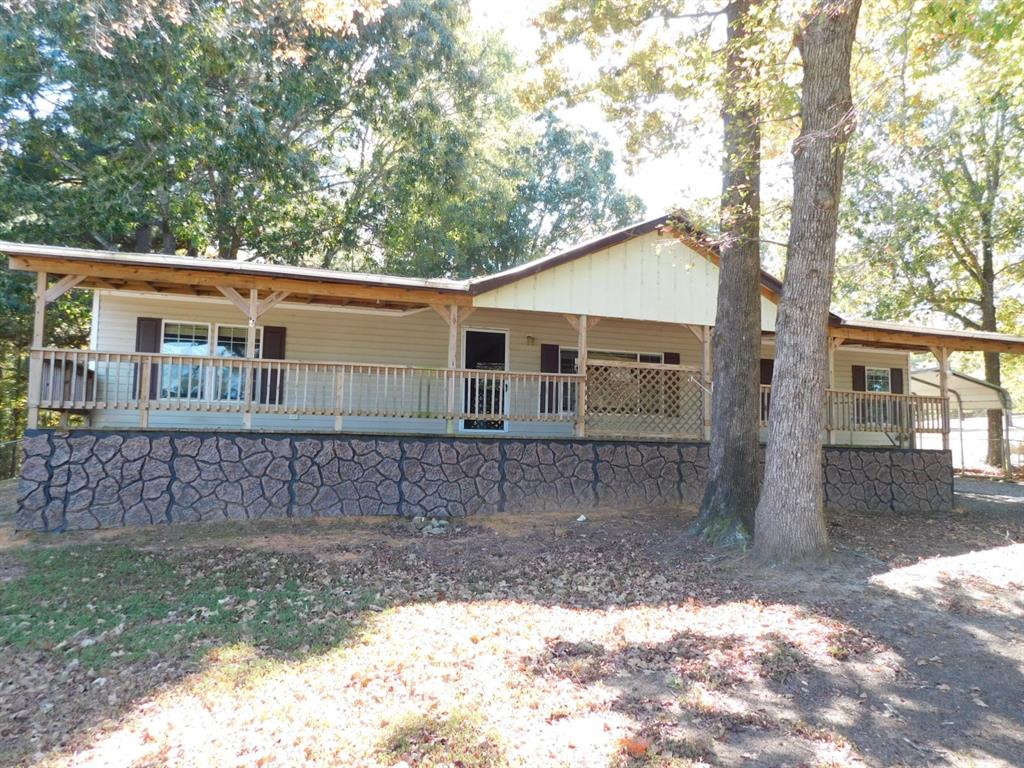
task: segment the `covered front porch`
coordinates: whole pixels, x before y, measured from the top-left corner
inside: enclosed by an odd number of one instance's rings
[[[38,427],[41,413],[57,413],[61,424],[121,429],[195,429],[588,438],[634,440],[706,441],[711,427],[711,351],[713,304],[680,310],[667,293],[651,311],[638,296],[635,307],[619,306],[617,316],[555,310],[559,300],[521,291],[508,277],[478,281],[428,280],[342,273],[327,270],[6,244],[12,267],[36,272],[37,294],[28,397],[29,428]],[[834,321],[829,327],[829,373],[823,437],[828,444],[914,448],[922,435],[940,435],[948,447],[948,388],[942,375],[937,396],[907,392],[910,351],[931,350],[946,372],[950,349],[1024,348],[1024,339],[993,338]],[[44,345],[46,305],[75,287],[94,291],[94,334],[90,349],[56,349]],[[772,288],[764,287],[762,373],[774,354]],[[767,427],[771,409],[770,375],[760,388],[759,427]],[[691,271],[711,263],[691,253]],[[689,298],[706,303],[706,290]]]
[[[32,351],[38,378],[33,380],[30,401],[33,408],[89,418],[100,412],[134,413],[138,428],[167,427],[166,415],[184,427],[179,415],[194,414],[193,425],[201,425],[205,414],[225,415],[220,424],[227,429],[263,429],[286,416],[298,431],[323,431],[517,434],[524,425],[548,425],[548,434],[596,438],[702,440],[710,427],[710,383],[706,370],[681,364],[632,362],[605,359],[585,360],[585,373],[553,373],[454,367],[424,367],[389,364],[115,352],[42,348]],[[945,433],[948,429],[947,399],[941,397],[831,389],[826,391],[826,431],[829,444],[853,444],[857,435],[881,435],[898,447],[913,447],[916,435]],[[770,416],[771,386],[761,386],[760,427],[766,427]]]

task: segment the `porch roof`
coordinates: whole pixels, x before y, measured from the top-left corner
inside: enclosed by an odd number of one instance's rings
[[[279,292],[288,293],[288,301],[311,304],[365,306],[383,309],[403,309],[442,304],[483,305],[488,292],[608,249],[632,239],[658,231],[679,239],[691,250],[718,266],[717,250],[704,233],[676,214],[656,217],[571,248],[494,275],[467,280],[417,278],[273,264],[110,251],[0,241],[0,252],[9,256],[11,269],[81,277],[74,285],[86,288],[143,291],[173,295],[222,297],[222,288],[256,289],[266,296]],[[848,344],[913,351],[983,351],[1024,354],[1024,337],[997,333],[926,328],[865,320],[846,320],[832,313],[829,318],[829,335]],[[762,303],[774,310],[781,290],[781,282],[766,272],[761,271]],[[612,310],[594,315],[618,316]]]
[[[0,252],[9,256],[11,269],[84,276],[78,287],[105,289],[139,290],[168,294],[220,296],[219,287],[289,292],[309,303],[340,304],[361,304],[379,307],[437,304],[471,304],[467,282],[447,279],[427,279],[365,273],[353,273],[327,269],[158,254],[147,254],[5,242],[0,241]]]
[[[892,348],[911,351],[931,352],[941,348],[951,351],[984,351],[1017,354],[1024,354],[1024,337],[991,332],[939,329],[868,320],[843,320],[830,325],[829,333],[833,338],[842,339],[846,343],[883,348]]]

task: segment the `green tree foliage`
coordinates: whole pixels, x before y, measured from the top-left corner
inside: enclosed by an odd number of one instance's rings
[[[449,187],[439,192],[422,175],[407,174],[407,186],[392,188],[394,206],[403,206],[404,215],[385,220],[373,232],[381,250],[378,259],[365,258],[358,266],[398,274],[472,276],[498,271],[636,220],[644,211],[639,199],[616,189],[613,154],[591,132],[567,125],[549,112],[531,121],[514,120],[503,131],[461,147],[449,147],[442,160],[454,166]]]
[[[1020,328],[1024,282],[1024,108],[1020,97],[1021,63],[1011,53],[1019,48],[1024,11],[1017,2],[981,3],[960,1],[917,6],[898,2],[873,12],[873,44],[860,65],[863,96],[862,130],[851,151],[844,218],[848,239],[840,263],[837,297],[842,308],[883,319],[904,320],[910,316],[973,330],[1018,332]],[[1002,384],[1004,361],[995,353],[957,361],[969,370],[982,368],[987,381]],[[1001,465],[1000,443],[1002,426],[999,414],[990,414],[990,463]],[[1019,376],[1020,359],[1006,358],[1011,382]],[[898,32],[887,20],[895,14],[904,16]]]
[[[617,193],[610,158],[593,136],[576,134],[552,121],[532,138],[513,141],[524,118],[507,82],[515,75],[513,62],[498,40],[470,41],[465,3],[458,0],[407,0],[387,5],[369,20],[350,13],[334,20],[329,9],[354,4],[279,0],[227,3],[209,0],[142,9],[97,38],[94,27],[99,10],[121,7],[98,0],[85,4],[54,0],[0,12],[5,45],[0,53],[0,168],[5,182],[0,193],[0,235],[5,238],[236,258],[242,252],[276,261],[312,260],[329,266],[339,252],[376,255],[392,243],[385,237],[404,229],[457,240],[447,266],[451,272],[463,271],[461,245],[495,240],[493,221],[481,222],[468,202],[477,195],[492,199],[493,214],[526,232],[499,233],[512,241],[500,258],[513,261],[592,228],[617,224],[637,212],[637,202]],[[529,229],[550,216],[572,219],[545,239]],[[568,174],[550,160],[551,141],[573,151]],[[540,194],[522,179],[545,172],[559,175],[539,180]]]
[[[618,191],[610,153],[593,134],[571,128],[553,117],[526,114],[515,90],[521,71],[500,39],[471,35],[466,0],[253,0],[239,4],[207,0],[141,0],[127,4],[109,0],[41,0],[0,5],[0,239],[225,258],[247,257],[427,275],[468,275],[510,265],[635,218],[643,212],[637,199]],[[30,336],[32,282],[1,265],[0,339],[22,355]],[[88,318],[87,294],[73,293],[50,309],[51,343],[82,343]]]

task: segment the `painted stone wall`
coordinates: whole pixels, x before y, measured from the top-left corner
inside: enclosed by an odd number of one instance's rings
[[[653,506],[700,501],[709,461],[706,443],[653,443],[603,441],[301,435],[295,434],[75,431],[68,433],[40,430],[26,436],[17,527],[52,531],[187,521],[352,515],[459,516],[479,513],[542,510],[578,511],[600,506]],[[830,505],[866,511],[940,511],[953,507],[951,454],[939,451],[829,448],[825,456],[826,499]]]

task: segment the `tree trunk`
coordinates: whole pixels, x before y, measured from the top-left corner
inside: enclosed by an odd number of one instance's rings
[[[831,300],[840,196],[847,140],[854,127],[850,79],[850,62],[861,0],[819,0],[804,19],[797,41],[804,67],[801,97],[801,133],[794,145],[794,186],[790,233],[782,299],[776,325],[776,353],[764,485],[757,510],[754,547],[757,558],[769,562],[821,558],[829,548],[824,518],[821,456],[828,360],[828,314]]]
[[[709,477],[695,530],[714,544],[746,543],[751,537],[760,484],[758,432],[759,428],[759,382],[758,363],[761,343],[759,219],[760,215],[760,107],[756,94],[756,63],[748,59],[749,13],[761,0],[736,0],[727,6],[728,42],[723,111],[724,144],[719,286],[712,354],[712,416]]]
[[[998,331],[998,325],[995,304],[995,278],[991,223],[986,216],[982,248],[982,268],[983,280],[981,301],[982,331]],[[994,467],[1002,468],[1004,463],[1004,417],[1001,410],[988,410],[987,415],[988,427],[987,431],[988,443],[986,455],[986,463]],[[985,380],[992,385],[1001,386],[1001,364],[999,352],[985,352],[984,357]]]
[[[132,250],[137,253],[148,253],[152,251],[152,225],[148,222],[142,223],[137,226],[133,241]]]

